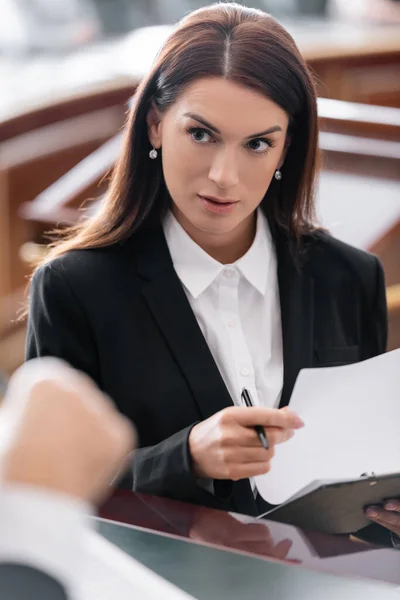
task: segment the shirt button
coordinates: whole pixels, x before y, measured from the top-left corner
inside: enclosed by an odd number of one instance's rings
[[[242,368],[241,371],[242,376],[246,376],[245,377],[249,376],[250,372],[248,368]]]
[[[224,277],[225,277],[229,279],[235,277],[236,273],[234,269],[230,269],[228,268],[229,269],[224,269],[223,273]]]
[[[236,327],[236,321],[232,319],[233,320],[228,321],[228,327],[232,329]]]

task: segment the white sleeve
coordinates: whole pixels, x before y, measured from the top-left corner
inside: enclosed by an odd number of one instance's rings
[[[84,562],[84,540],[86,531],[92,521],[89,517],[91,512],[90,506],[84,502],[66,495],[26,485],[6,484],[0,486],[0,562],[7,562],[23,564],[43,571],[61,583],[68,593],[73,594],[80,577],[79,569]]]

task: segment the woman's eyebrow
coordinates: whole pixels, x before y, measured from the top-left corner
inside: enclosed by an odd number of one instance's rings
[[[198,114],[188,112],[183,115],[193,119],[197,121],[212,131],[218,134],[222,134],[220,130]],[[282,131],[282,129],[279,125],[275,125],[263,131],[256,133],[250,135],[245,138],[247,139],[251,139],[279,131]]]

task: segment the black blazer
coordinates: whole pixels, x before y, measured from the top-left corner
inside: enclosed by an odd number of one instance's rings
[[[187,438],[194,424],[231,405],[232,401],[196,320],[172,263],[162,228],[145,235],[133,237],[123,244],[103,249],[73,251],[40,268],[33,277],[27,339],[26,359],[47,355],[60,357],[92,377],[115,401],[119,409],[133,421],[138,431],[140,448],[135,454],[131,476],[122,484],[136,491],[254,515],[259,513],[248,480],[215,483],[215,496],[199,487],[192,472]],[[287,405],[300,368],[347,364],[369,358],[386,350],[387,318],[383,270],[377,258],[319,232],[305,238],[304,254],[301,266],[297,266],[285,240],[275,237],[278,261],[278,276],[281,307],[284,363],[284,382],[281,406]]]

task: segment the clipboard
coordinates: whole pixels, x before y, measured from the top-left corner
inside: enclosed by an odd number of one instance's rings
[[[399,473],[380,475],[363,475],[359,479],[330,482],[321,482],[317,487],[301,496],[297,496],[261,515],[262,518],[289,524],[308,530],[334,534],[348,534],[355,533],[366,526],[371,525],[371,521],[364,515],[364,507],[371,505],[381,505],[387,499],[400,497],[400,471]]]

